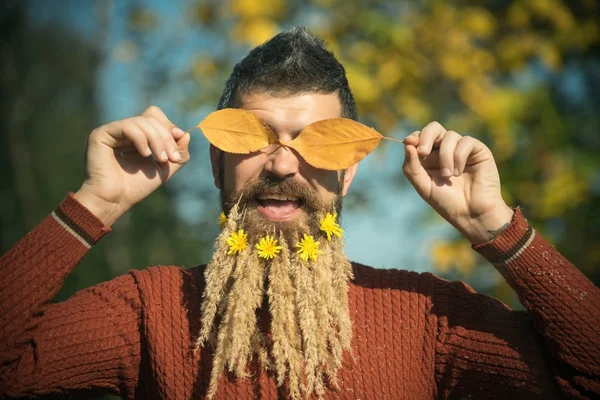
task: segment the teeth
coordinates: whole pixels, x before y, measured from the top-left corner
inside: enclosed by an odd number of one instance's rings
[[[260,200],[271,200],[290,201],[297,201],[298,199],[297,197],[283,194],[262,194],[264,195],[259,195],[258,198]]]

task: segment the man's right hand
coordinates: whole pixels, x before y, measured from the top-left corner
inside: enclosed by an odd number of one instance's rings
[[[189,147],[190,136],[174,125],[158,107],[151,106],[142,115],[113,122],[95,129],[88,138],[85,162],[85,180],[81,188],[75,194],[75,198],[99,218],[108,226],[112,225],[119,217],[135,204],[141,201],[174,175],[189,159]]]

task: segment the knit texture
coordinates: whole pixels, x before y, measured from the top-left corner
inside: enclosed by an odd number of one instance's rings
[[[478,294],[463,282],[449,282],[427,273],[377,269],[353,263],[354,279],[349,286],[349,302],[354,332],[351,354],[346,354],[339,376],[340,389],[327,391],[326,398],[359,399],[503,398],[555,398],[560,395],[579,398],[598,398],[600,391],[600,290],[533,231],[517,209],[513,222],[496,240],[474,248],[496,266],[519,295],[528,312],[515,312],[494,298]],[[116,393],[125,398],[201,399],[207,391],[211,368],[211,350],[192,351],[200,329],[200,304],[204,285],[203,266],[187,270],[172,266],[159,266],[128,274],[80,292],[62,303],[50,304],[66,277],[85,255],[89,247],[109,231],[90,213],[69,195],[56,211],[0,258],[0,397],[29,397],[47,395],[84,397],[103,392]],[[277,388],[274,376],[250,364],[250,378],[237,380],[226,374],[222,377],[216,397],[220,399],[286,398],[286,388]]]

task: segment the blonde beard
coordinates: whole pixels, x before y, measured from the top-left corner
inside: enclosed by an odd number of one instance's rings
[[[348,307],[348,281],[353,278],[351,265],[345,256],[341,238],[333,237],[330,242],[324,237],[319,240],[321,252],[315,261],[304,262],[295,254],[293,246],[298,240],[299,233],[276,232],[281,251],[274,259],[269,261],[259,258],[254,249],[259,237],[251,237],[247,246],[239,255],[229,255],[226,241],[231,233],[244,228],[244,219],[237,206],[232,207],[226,226],[216,241],[216,248],[211,261],[205,271],[206,284],[203,295],[201,330],[196,344],[197,348],[207,345],[213,348],[213,365],[207,397],[211,398],[215,395],[220,377],[225,369],[241,378],[247,377],[246,368],[253,356],[257,358],[262,368],[275,372],[278,386],[287,383],[291,399],[308,397],[314,392],[320,397],[324,394],[326,382],[337,388],[337,373],[342,364],[344,350],[350,350],[352,330]],[[257,315],[266,296],[270,318],[270,341],[260,328]]]

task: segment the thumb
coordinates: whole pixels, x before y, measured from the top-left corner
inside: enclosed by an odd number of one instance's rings
[[[184,164],[188,162],[190,158],[189,148],[190,140],[191,142],[191,137],[190,133],[185,133],[182,137],[177,140],[175,140],[182,158],[181,164]]]
[[[178,145],[178,150],[181,156],[181,160],[178,162],[170,162],[169,160],[168,179],[169,179],[189,161],[190,157],[189,149],[189,145],[191,138],[189,133],[185,133],[180,139],[176,141],[177,147]]]
[[[405,175],[421,197],[425,198],[429,196],[431,185],[431,178],[421,164],[417,151],[417,149],[414,145],[406,144],[404,145],[405,151],[405,156],[403,164],[403,171]]]

